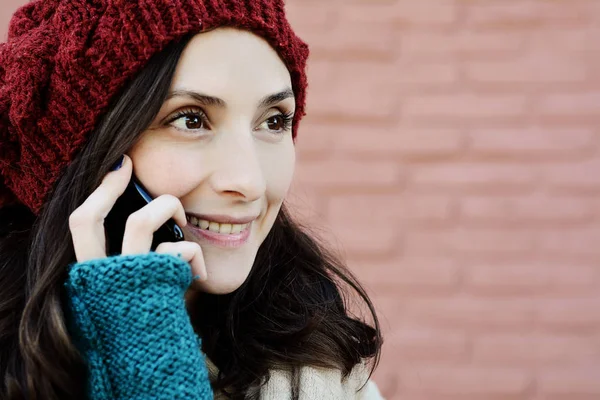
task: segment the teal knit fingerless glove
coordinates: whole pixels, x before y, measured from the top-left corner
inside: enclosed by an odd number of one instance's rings
[[[145,255],[127,256],[114,256],[70,265],[66,284],[68,298],[67,321],[72,338],[86,360],[89,368],[88,387],[88,399],[93,400],[191,399],[202,400],[213,398],[204,357],[200,348],[200,340],[193,330],[185,305],[184,295],[192,280],[189,263],[175,257],[151,252]]]

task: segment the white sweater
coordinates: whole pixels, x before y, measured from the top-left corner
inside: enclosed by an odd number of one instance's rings
[[[340,370],[311,367],[302,367],[300,374],[300,393],[299,400],[385,400],[381,395],[375,383],[370,380],[366,383],[369,371],[365,364],[358,364],[347,378],[342,381],[342,374]],[[260,395],[260,400],[287,400],[291,398],[291,373],[272,369],[269,381],[262,389]],[[218,369],[207,357],[207,365],[211,382],[215,380],[218,374]],[[214,400],[222,400],[227,399],[223,394],[215,393]]]

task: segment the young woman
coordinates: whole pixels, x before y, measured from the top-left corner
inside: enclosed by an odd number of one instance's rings
[[[0,45],[0,372],[1,399],[197,399],[218,398],[307,399],[381,399],[379,392],[369,377],[378,360],[382,341],[377,318],[368,296],[343,264],[290,216],[284,202],[293,177],[298,124],[304,113],[307,47],[292,31],[285,17],[282,0],[39,0],[22,7],[12,18],[7,42]],[[144,185],[153,200],[127,217],[123,237],[108,237],[104,221],[134,176]],[[183,229],[184,240],[161,243],[152,249],[153,234],[171,218]],[[367,306],[370,323],[352,315],[347,305],[356,297]],[[121,254],[107,254],[112,241],[122,242]]]

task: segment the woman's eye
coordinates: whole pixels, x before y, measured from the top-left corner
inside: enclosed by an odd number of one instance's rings
[[[183,130],[197,130],[206,128],[206,117],[202,114],[197,111],[185,111],[175,115],[170,121],[170,124],[174,126],[176,129]]]
[[[292,114],[277,114],[279,115],[274,115],[268,118],[261,126],[264,126],[266,129],[277,132],[287,131],[287,130],[291,129],[292,122],[293,118]]]
[[[284,119],[282,115],[278,115],[271,117],[266,121],[267,123],[268,129],[277,131],[280,130],[284,129],[285,125],[285,123]]]

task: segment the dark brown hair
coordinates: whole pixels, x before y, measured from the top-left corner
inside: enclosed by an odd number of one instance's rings
[[[150,125],[165,99],[178,61],[190,36],[159,53],[124,90],[101,120],[81,151],[62,175],[37,218],[24,205],[16,204],[0,208],[0,378],[0,398],[11,400],[24,399],[68,400],[85,398],[86,364],[69,337],[64,318],[65,295],[63,288],[68,266],[75,258],[68,222],[69,216],[99,184],[114,162],[133,145],[141,133]],[[203,351],[220,368],[219,378],[212,387],[226,391],[231,398],[256,397],[261,385],[267,380],[270,368],[286,368],[297,374],[299,366],[308,365],[340,369],[347,375],[360,362],[370,359],[377,365],[382,341],[378,321],[372,304],[364,290],[339,259],[316,240],[316,236],[293,220],[284,204],[271,231],[260,248],[248,279],[240,288],[228,295],[201,294],[187,307],[194,327],[203,339]],[[371,325],[350,313],[348,301],[358,298],[367,306]]]

